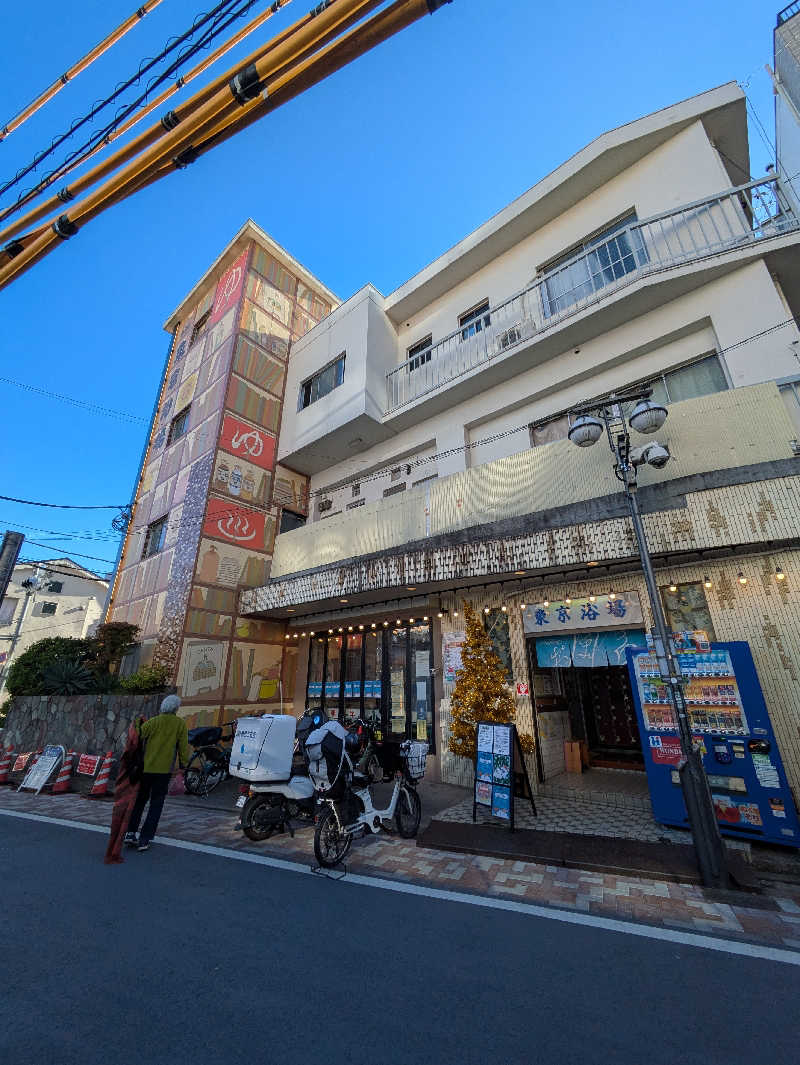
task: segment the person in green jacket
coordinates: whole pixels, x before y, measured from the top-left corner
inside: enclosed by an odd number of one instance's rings
[[[142,852],[148,849],[155,835],[167,793],[172,769],[177,751],[181,768],[189,761],[189,748],[186,722],[176,714],[181,704],[178,695],[168,695],[161,703],[159,715],[144,722],[139,729],[144,746],[144,764],[140,787],[124,842]],[[138,840],[136,835],[141,816],[149,799],[149,809]]]

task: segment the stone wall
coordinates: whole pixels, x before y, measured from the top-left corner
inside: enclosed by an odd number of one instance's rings
[[[10,702],[5,728],[0,733],[0,742],[6,746],[13,745],[17,751],[37,750],[49,743],[63,745],[80,753],[100,754],[110,750],[119,755],[124,748],[127,729],[133,720],[140,716],[149,717],[157,713],[165,692],[146,695],[122,693],[104,695],[56,696],[18,696]]]

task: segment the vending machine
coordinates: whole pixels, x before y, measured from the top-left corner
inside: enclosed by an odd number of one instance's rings
[[[724,835],[800,847],[800,826],[748,643],[743,642],[715,643],[688,638],[690,634],[676,634],[676,655],[682,675],[693,737],[700,750],[720,828]],[[666,683],[662,680],[655,654],[649,648],[628,648],[626,654],[633,690],[654,817],[662,824],[689,827],[677,766],[682,758],[677,723]]]

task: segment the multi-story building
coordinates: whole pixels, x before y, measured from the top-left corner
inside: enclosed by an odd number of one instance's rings
[[[183,699],[185,713],[200,724],[250,710],[251,706],[291,707],[296,656],[285,651],[282,623],[240,617],[236,609],[239,587],[259,585],[268,579],[275,535],[306,522],[308,478],[275,461],[290,347],[337,303],[333,294],[254,224],[248,221],[165,324],[172,340],[137,485],[131,517],[109,603],[108,619],[139,625],[141,645],[123,666],[125,673],[151,661],[166,666]]]
[[[463,631],[463,599],[481,608],[516,695],[520,723],[536,740],[535,775],[543,781],[564,770],[563,739],[583,738],[599,766],[642,765],[642,752],[624,660],[625,646],[642,641],[651,621],[633,533],[607,450],[578,451],[566,440],[570,411],[579,403],[646,381],[670,411],[660,439],[673,456],[664,469],[642,472],[640,497],[670,625],[705,630],[716,640],[745,639],[750,643],[793,787],[800,788],[800,614],[794,601],[800,573],[800,465],[796,441],[800,431],[800,338],[795,319],[800,309],[800,223],[777,176],[751,181],[744,95],[729,83],[604,134],[388,296],[368,284],[293,343],[276,460],[310,480],[309,523],[276,537],[269,582],[240,596],[240,615],[287,626],[284,643],[299,650],[294,705],[319,702],[335,715],[375,715],[386,735],[426,737],[445,780],[471,782],[471,770],[446,753],[449,704]]]
[[[8,671],[15,658],[40,639],[55,637],[83,638],[93,634],[103,615],[109,581],[67,558],[57,558],[35,563],[20,563],[15,566],[7,592],[0,605],[0,694],[4,690]]]
[[[716,640],[746,639],[751,645],[791,782],[800,787],[800,612],[792,601],[800,574],[798,520],[800,408],[798,218],[777,175],[751,181],[744,95],[730,83],[604,134],[388,296],[369,284],[342,304],[250,223],[166,324],[175,337],[110,615],[142,626],[144,656],[170,663],[192,718],[206,722],[236,711],[319,705],[339,717],[371,716],[388,737],[422,736],[431,744],[432,772],[468,784],[468,768],[446,752],[450,696],[460,659],[464,599],[481,609],[516,696],[521,727],[536,738],[534,777],[545,781],[564,770],[564,738],[585,739],[595,765],[643,764],[623,650],[652,625],[633,533],[608,452],[575,450],[566,439],[570,413],[577,403],[646,381],[670,411],[660,438],[673,456],[664,468],[642,470],[640,498],[669,620],[675,629],[704,629]]]
[[[795,210],[800,210],[800,2],[795,1],[781,11],[777,17],[777,25],[774,32],[774,64],[773,79],[775,94],[776,159],[777,171],[784,181],[787,193]]]

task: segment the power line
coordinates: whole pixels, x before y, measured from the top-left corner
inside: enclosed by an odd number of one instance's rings
[[[128,505],[91,505],[83,506],[68,504],[58,504],[42,502],[37,502],[0,495],[0,500],[10,501],[20,504],[59,509],[97,510],[104,509],[116,509],[120,510],[124,509]]]
[[[149,13],[160,4],[162,0],[145,0],[136,12],[123,21],[117,28],[84,56],[65,71],[55,83],[41,93],[4,125],[0,131],[0,142],[16,130],[43,106],[47,103],[70,81],[79,75],[123,37]]]
[[[65,402],[94,413],[116,418],[136,423],[148,423],[150,419],[114,409],[91,403],[12,379],[4,376],[0,376],[0,382],[10,384],[16,387]]]
[[[83,533],[79,532],[66,532],[28,525],[24,523],[12,521],[9,519],[0,518],[9,528],[18,527],[32,530],[38,532],[44,532],[52,535],[60,539],[70,540],[75,539],[90,540],[94,541],[103,540],[109,541],[118,539],[118,535],[110,531],[107,533],[103,530],[84,530]]]
[[[18,559],[18,564],[25,565],[35,566],[42,569],[46,572],[56,574],[63,576],[77,577],[83,579],[91,579],[105,584],[109,583],[107,579],[101,577],[95,573],[93,577],[87,578],[73,572],[57,568],[47,565],[48,560],[25,559]],[[94,572],[81,567],[86,572]]]
[[[105,559],[70,550],[65,553],[68,555],[74,555],[96,561],[100,561],[114,567],[115,563]],[[26,538],[25,543],[30,545],[39,547],[46,550],[52,550],[53,547],[33,541]]]
[[[219,15],[226,15],[237,0],[222,0],[215,8],[196,17],[190,28],[166,45],[158,55],[151,59],[141,61],[136,73],[119,84],[109,96],[93,106],[89,112],[72,123],[66,132],[56,136],[48,147],[39,152],[27,165],[19,169],[15,176],[0,187],[0,197],[16,185],[28,174],[36,170],[43,161],[83,126],[88,123],[129,88],[138,83],[147,72],[155,67],[173,51],[188,39],[194,35],[196,31]],[[136,107],[154,86],[153,86],[148,88],[143,97],[137,100]],[[164,77],[169,77],[174,70],[171,69]],[[105,135],[109,127],[100,135]],[[123,115],[116,121],[122,121]],[[186,62],[186,57],[179,62]],[[115,125],[111,122],[110,129]]]

